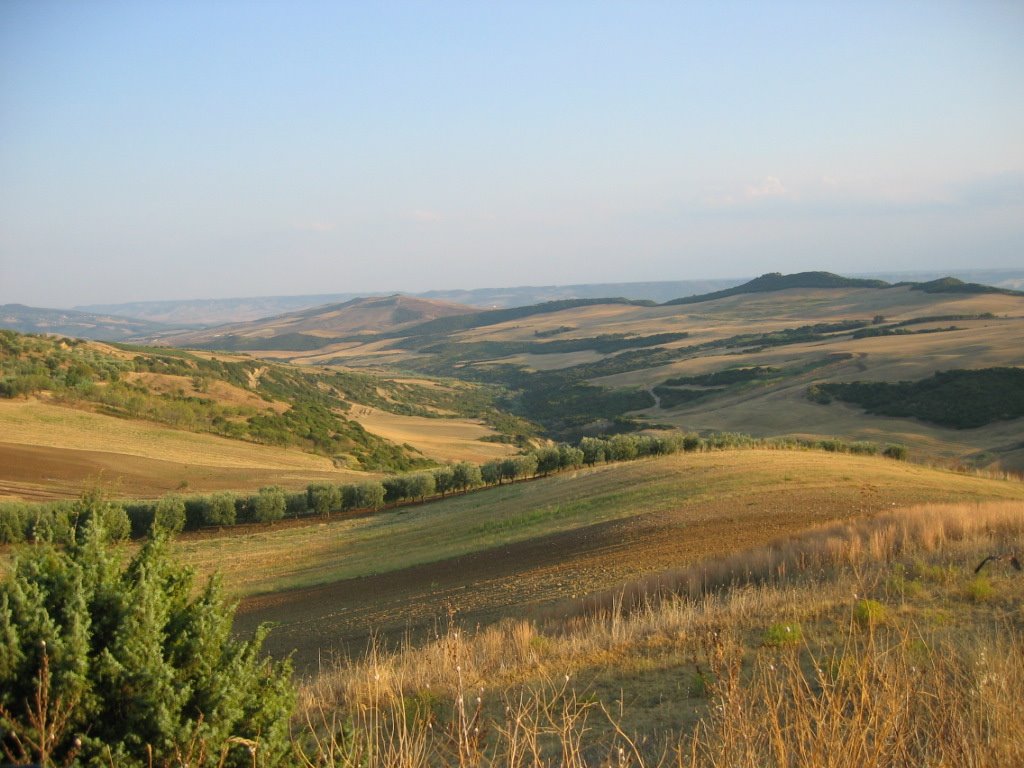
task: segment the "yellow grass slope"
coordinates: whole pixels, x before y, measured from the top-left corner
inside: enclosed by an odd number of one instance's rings
[[[719,536],[705,543],[716,552],[723,553],[743,543],[826,520],[851,518],[928,501],[991,499],[1024,500],[1024,484],[946,471],[881,458],[819,452],[757,449],[688,454],[596,467],[491,489],[363,518],[323,521],[303,527],[266,530],[238,538],[231,532],[182,538],[178,546],[204,573],[220,569],[233,594],[251,594],[391,571],[614,521],[662,515],[680,528],[717,530],[723,525],[739,525],[740,538]],[[624,576],[647,570],[652,563],[633,560]],[[679,539],[677,550],[692,549],[693,535]],[[703,549],[689,552],[688,557],[714,553]]]
[[[221,571],[232,595],[253,595],[242,603],[238,625],[245,628],[266,620],[281,625],[270,638],[271,648],[282,653],[299,647],[302,664],[316,658],[316,652],[346,643],[358,652],[370,627],[389,634],[427,629],[450,606],[469,624],[531,614],[537,609],[659,573],[764,544],[820,524],[869,517],[899,508],[932,501],[1024,500],[1023,484],[947,472],[878,458],[795,451],[741,450],[687,455],[605,466],[509,486],[373,517],[233,536],[185,537],[176,545],[181,557],[205,572]]]
[[[34,400],[0,400],[0,455],[4,468],[0,496],[34,498],[74,497],[95,484],[119,495],[158,495],[174,490],[198,491],[227,488],[252,488],[274,483],[297,486],[316,478],[330,478],[339,483],[362,474],[335,470],[330,459],[298,451],[231,440],[211,435],[181,431],[143,421],[121,419]]]
[[[369,432],[399,445],[410,445],[426,457],[442,463],[464,461],[480,463],[514,454],[518,449],[511,445],[493,442],[483,442],[481,438],[496,435],[494,431],[477,420],[457,418],[431,418],[394,414],[373,407],[356,405],[347,417],[358,422]]]

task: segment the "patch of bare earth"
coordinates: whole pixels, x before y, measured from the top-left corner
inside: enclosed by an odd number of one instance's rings
[[[774,499],[729,498],[702,505],[607,522],[389,573],[243,599],[236,617],[236,630],[247,633],[268,620],[275,625],[266,643],[269,652],[282,656],[293,652],[297,670],[309,674],[334,653],[357,655],[364,651],[371,635],[395,641],[407,635],[414,639],[429,636],[439,621],[452,610],[465,626],[490,623],[505,617],[537,615],[642,576],[689,565],[708,558],[759,545],[819,523],[851,517],[851,510],[861,510],[858,516],[869,515],[921,498],[919,490],[904,499],[898,491],[884,496],[856,487],[836,489],[795,489]]]

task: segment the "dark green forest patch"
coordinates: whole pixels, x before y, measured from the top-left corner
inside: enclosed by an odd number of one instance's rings
[[[825,405],[835,399],[859,405],[871,414],[916,418],[943,426],[961,429],[979,427],[997,421],[1024,417],[1024,368],[998,367],[978,370],[953,370],[937,373],[927,379],[894,383],[880,382],[827,383],[812,385],[808,390],[808,398]]]

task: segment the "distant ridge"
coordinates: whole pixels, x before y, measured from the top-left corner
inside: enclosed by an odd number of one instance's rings
[[[953,277],[944,277],[927,282],[911,284],[911,290],[920,291],[927,293],[996,294],[1015,296],[1024,296],[1024,291],[1019,291],[975,283],[965,282]]]
[[[661,302],[671,299],[731,287],[750,278],[743,277],[732,279],[714,279],[582,284],[439,290],[412,293],[368,291],[353,293],[152,301],[74,306],[77,311],[124,316],[179,326],[186,323],[198,327],[247,322],[369,297],[384,297],[398,293],[417,298],[470,306],[477,311],[527,306],[558,300],[590,299],[619,296],[631,299]]]
[[[134,338],[142,335],[157,336],[172,330],[180,330],[162,324],[120,316],[83,312],[72,310],[32,307],[20,304],[0,304],[0,327],[24,333],[47,334],[92,339],[102,341],[120,341]]]
[[[796,288],[889,288],[891,284],[881,280],[858,278],[849,278],[823,271],[811,271],[785,275],[777,272],[767,273],[744,284],[731,288],[701,295],[685,297],[665,302],[665,305],[679,305],[699,303],[716,300],[742,294],[779,291]]]
[[[307,351],[327,344],[395,332],[410,326],[473,312],[472,307],[396,294],[392,296],[356,298],[340,303],[325,305],[253,321],[220,326],[199,331],[173,335],[160,340],[162,344],[231,350],[272,350]]]
[[[612,304],[639,306],[657,306],[656,302],[649,300],[634,300],[617,297],[608,298],[568,299],[544,302],[531,306],[513,307],[475,312],[449,317],[440,318],[416,325],[401,332],[386,335],[415,336],[419,337],[450,333],[494,325],[509,321],[537,315],[546,314],[582,307]]]

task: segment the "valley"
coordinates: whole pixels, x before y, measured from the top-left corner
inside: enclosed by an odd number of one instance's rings
[[[147,346],[0,331],[0,535],[0,574],[7,575],[41,541],[74,551],[82,522],[98,515],[118,534],[114,558],[142,557],[159,531],[175,534],[165,545],[172,562],[216,583],[234,605],[233,637],[261,637],[263,651],[290,664],[300,698],[290,747],[321,766],[361,744],[408,745],[448,765],[452,742],[477,766],[504,749],[522,755],[522,739],[579,746],[591,758],[606,749],[633,749],[624,765],[703,764],[690,754],[714,758],[722,729],[745,730],[761,720],[722,714],[753,690],[763,700],[779,664],[796,680],[825,656],[865,666],[897,662],[906,690],[925,684],[951,697],[982,690],[967,666],[954,679],[925,659],[976,657],[977,627],[998,647],[1013,646],[1024,584],[999,564],[1020,549],[1024,528],[1023,296],[1013,291],[946,280],[897,285],[820,273],[778,274],[671,301],[588,297],[490,309],[399,296],[359,298],[246,322],[158,333]],[[860,700],[893,707],[902,696],[866,677]],[[476,690],[480,739],[466,737],[465,686]],[[995,747],[1012,756],[1014,721],[1000,713]],[[970,574],[977,561],[993,553],[991,576]],[[830,681],[804,679],[801,690],[829,689]],[[950,708],[956,718],[978,710],[974,701]],[[340,715],[350,724],[340,738],[332,723]],[[785,715],[804,717],[814,698]],[[515,732],[502,712],[522,718]]]

